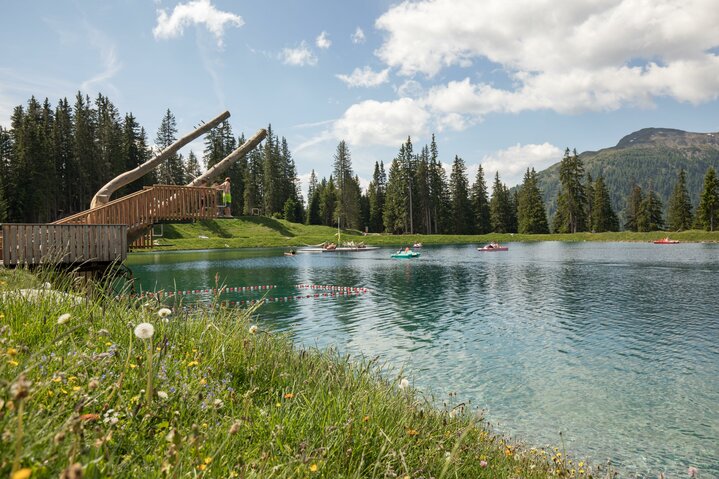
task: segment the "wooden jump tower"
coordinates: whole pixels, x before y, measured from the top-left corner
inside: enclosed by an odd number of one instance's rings
[[[122,173],[106,184],[95,194],[88,210],[66,217],[51,224],[3,224],[0,240],[0,256],[5,267],[26,266],[30,267],[46,264],[60,265],[83,268],[95,268],[120,263],[126,258],[129,248],[152,247],[152,226],[157,223],[169,221],[182,221],[215,218],[218,210],[216,189],[198,186],[224,173],[231,165],[258,145],[266,136],[266,130],[261,129],[252,137],[206,172],[185,186],[169,185],[155,185],[116,199],[110,199],[115,191],[147,174],[165,159],[196,138],[206,133],[230,116],[230,112],[226,111],[178,140],[160,152],[152,159],[132,170]]]

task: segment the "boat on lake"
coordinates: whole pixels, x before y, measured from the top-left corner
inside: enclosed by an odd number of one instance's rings
[[[656,244],[677,244],[681,242],[678,240],[673,240],[668,237],[666,237],[659,240],[654,240],[653,243]]]
[[[413,244],[413,248],[415,249],[422,248],[422,243],[420,242],[416,242]]]
[[[392,254],[391,255],[392,258],[401,259],[409,259],[419,257],[421,253],[410,250],[405,250],[403,251],[401,250],[397,252]]]
[[[504,247],[495,242],[494,243],[490,243],[482,247],[478,247],[477,250],[480,251],[484,252],[489,251],[508,251],[508,247]]]

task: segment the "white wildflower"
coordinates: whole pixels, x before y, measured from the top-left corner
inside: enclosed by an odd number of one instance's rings
[[[160,318],[162,318],[165,322],[169,321],[166,318],[172,314],[172,312],[169,308],[161,308],[157,313]]]
[[[140,339],[151,339],[154,334],[154,328],[152,324],[148,323],[141,323],[136,326],[134,330],[134,334]]]
[[[71,314],[69,313],[65,313],[61,315],[60,315],[57,320],[57,324],[61,325],[64,324],[70,320],[71,316]]]
[[[215,399],[213,403],[214,407],[218,409],[223,407],[224,404],[222,400],[218,398],[219,399]]]
[[[249,329],[249,333],[251,334],[255,334],[257,333],[258,329],[257,325],[251,325]]]
[[[168,399],[168,394],[164,391],[157,391],[157,396],[162,399],[164,400]]]
[[[47,282],[44,282],[42,288],[43,289],[49,290],[53,288],[52,287],[51,283]]]
[[[402,390],[409,388],[410,384],[408,380],[406,378],[402,378],[399,384],[399,388]]]

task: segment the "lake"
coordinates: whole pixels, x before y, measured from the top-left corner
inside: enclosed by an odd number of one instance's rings
[[[719,244],[583,243],[509,243],[509,252],[478,252],[473,245],[424,247],[420,259],[391,260],[389,248],[357,253],[283,255],[280,249],[223,250],[134,254],[126,261],[142,290],[197,290],[215,287],[216,281],[231,287],[277,285],[273,290],[226,292],[221,299],[238,303],[263,298],[280,298],[261,307],[256,321],[262,328],[290,332],[296,342],[310,346],[336,346],[340,351],[368,358],[379,357],[391,370],[400,371],[439,405],[466,402],[481,410],[496,430],[534,446],[564,446],[569,454],[598,463],[611,458],[625,477],[656,477],[662,471],[673,477],[684,477],[689,466],[698,467],[703,477],[719,477]],[[297,285],[329,285],[368,289],[368,293],[332,296],[333,290],[308,290]],[[185,295],[183,301],[210,301],[210,292]]]

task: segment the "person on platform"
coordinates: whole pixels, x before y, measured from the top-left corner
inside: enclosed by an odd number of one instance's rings
[[[230,178],[226,177],[224,182],[218,187],[222,193],[222,202],[224,206],[224,217],[232,217],[231,210],[231,187]]]

